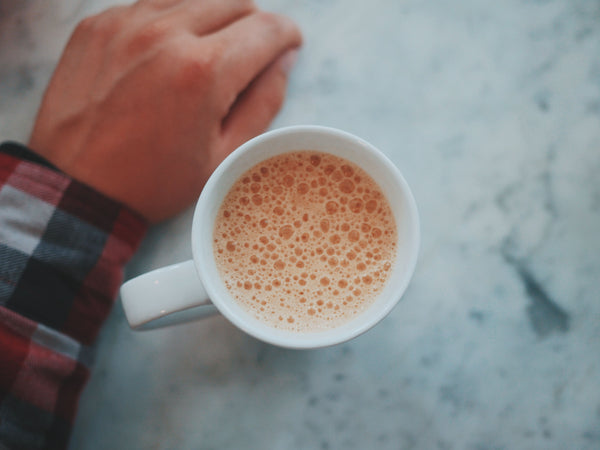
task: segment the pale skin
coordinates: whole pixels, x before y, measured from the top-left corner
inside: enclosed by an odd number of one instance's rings
[[[266,129],[280,108],[284,99],[289,72],[302,38],[297,26],[285,17],[261,11],[249,0],[141,0],[131,5],[116,7],[84,20],[77,26],[64,51],[42,101],[29,143],[30,147],[66,173],[130,207],[151,222],[163,220],[182,210],[196,199],[212,171],[237,146]]]

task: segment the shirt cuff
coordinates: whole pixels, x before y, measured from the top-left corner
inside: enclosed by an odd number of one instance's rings
[[[94,341],[102,324],[107,317],[123,279],[123,268],[140,244],[148,225],[140,215],[121,204],[61,172],[57,168],[22,145],[14,143],[0,144],[0,305],[69,336],[87,345]]]

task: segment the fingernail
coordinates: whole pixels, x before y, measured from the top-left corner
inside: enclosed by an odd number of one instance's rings
[[[289,73],[294,66],[298,58],[298,49],[292,49],[287,51],[280,57],[279,62],[280,67],[286,75]]]

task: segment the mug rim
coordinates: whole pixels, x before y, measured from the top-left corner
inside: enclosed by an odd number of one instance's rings
[[[191,233],[193,258],[197,273],[215,307],[234,325],[255,338],[282,347],[299,349],[324,347],[344,342],[365,332],[384,319],[400,300],[407,288],[416,267],[420,244],[420,234],[418,210],[410,188],[399,169],[378,149],[364,140],[350,133],[338,129],[316,125],[295,125],[268,131],[251,139],[240,146],[224,159],[208,180],[198,200],[194,213]],[[221,205],[222,199],[218,201],[213,199],[220,195],[224,197],[240,175],[234,176],[226,192],[214,193],[224,174],[244,155],[272,140],[294,133],[321,135],[326,134],[342,141],[351,141],[356,145],[366,149],[377,161],[378,166],[390,172],[393,179],[401,186],[402,196],[406,203],[406,209],[411,212],[408,219],[412,234],[412,240],[409,244],[408,266],[401,272],[402,278],[394,289],[394,298],[390,295],[384,299],[382,306],[364,320],[360,320],[373,305],[373,304],[348,322],[330,329],[312,332],[299,332],[277,329],[255,318],[238,304],[226,288],[217,273],[217,281],[210,276],[215,273],[216,267],[212,244],[212,235],[217,212]],[[253,164],[285,152],[277,151],[268,151],[265,156]],[[205,232],[210,231],[210,238],[201,235],[201,230]],[[313,150],[328,153],[326,150],[316,148]],[[251,168],[247,166],[242,168],[242,173]],[[395,263],[400,259],[397,254]],[[391,284],[389,279],[385,287]]]

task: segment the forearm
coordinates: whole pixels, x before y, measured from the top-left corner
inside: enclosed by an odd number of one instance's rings
[[[0,443],[19,448],[58,448],[66,446],[79,395],[89,375],[91,346],[109,312],[122,279],[122,270],[140,242],[146,227],[145,221],[125,207],[63,174],[44,161],[16,146],[4,146],[0,150]]]

